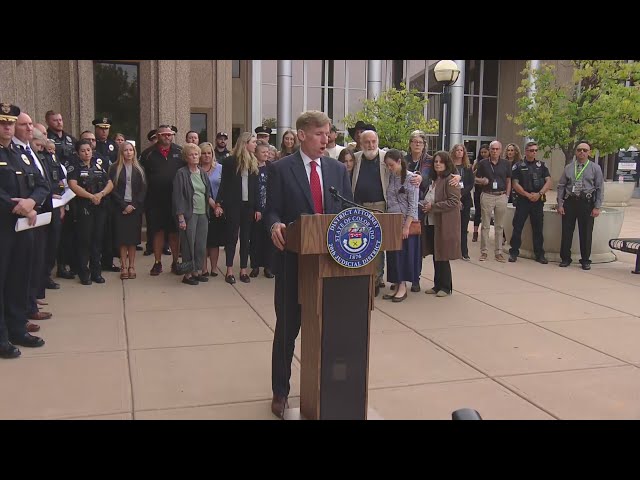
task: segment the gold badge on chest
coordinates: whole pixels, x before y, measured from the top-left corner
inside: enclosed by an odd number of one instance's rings
[[[26,154],[22,154],[21,157],[24,162],[26,165],[30,165],[31,163],[29,159]]]

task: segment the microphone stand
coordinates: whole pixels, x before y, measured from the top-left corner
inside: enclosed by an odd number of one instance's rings
[[[329,187],[329,191],[334,198],[335,199],[340,199],[344,203],[351,206],[359,208],[377,213],[386,213],[380,210],[368,208],[356,203],[349,200],[344,197],[338,193],[337,189],[333,186]]]

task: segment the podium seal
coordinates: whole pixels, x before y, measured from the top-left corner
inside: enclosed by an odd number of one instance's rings
[[[344,267],[353,269],[360,268],[372,262],[379,252],[382,244],[382,230],[380,224],[374,215],[367,210],[360,208],[348,208],[339,213],[330,224],[327,233],[327,245],[330,255],[336,262]]]

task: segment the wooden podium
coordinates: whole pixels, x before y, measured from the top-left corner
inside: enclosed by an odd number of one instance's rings
[[[285,412],[285,419],[292,419],[300,416],[305,419],[367,419],[369,339],[370,314],[374,307],[374,287],[377,259],[360,268],[346,268],[336,262],[327,251],[327,229],[336,215],[320,215],[305,215],[288,227],[286,249],[298,254],[298,291],[301,308],[301,369],[300,408]],[[402,249],[402,214],[374,214],[382,229],[382,245],[379,252]]]

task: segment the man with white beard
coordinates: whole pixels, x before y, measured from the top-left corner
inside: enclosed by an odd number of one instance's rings
[[[390,174],[385,165],[384,161],[385,151],[379,149],[377,132],[371,130],[364,130],[360,136],[360,143],[362,150],[355,153],[355,163],[353,168],[352,187],[355,202],[373,210],[386,211],[386,195]],[[380,288],[385,286],[383,279],[385,256],[382,251],[377,260],[378,264],[375,293],[377,297]],[[412,183],[419,186],[423,178],[418,174],[412,179]]]

